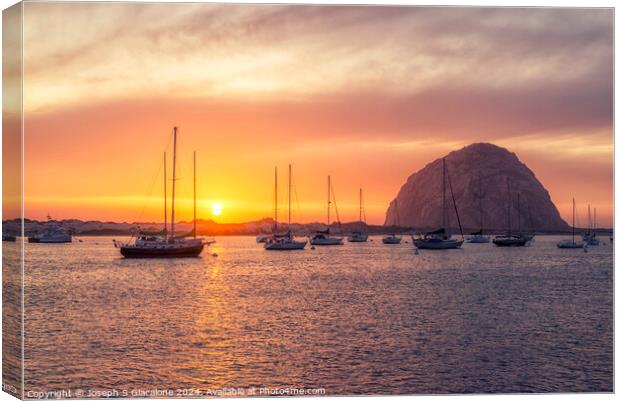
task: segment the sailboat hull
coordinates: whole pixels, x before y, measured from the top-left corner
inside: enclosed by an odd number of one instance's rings
[[[343,245],[343,239],[339,237],[329,237],[325,238],[314,238],[310,240],[311,245],[320,246],[322,246]]]
[[[599,244],[599,240],[593,235],[584,234],[582,237],[583,241],[589,246],[598,246]]]
[[[557,244],[557,247],[561,249],[574,249],[583,248],[583,243],[578,243],[571,240],[565,240],[567,241],[562,241]]]
[[[437,250],[454,249],[458,249],[462,246],[463,242],[462,240],[458,240],[448,239],[447,240],[441,239],[414,239],[414,244],[418,249]]]
[[[466,239],[465,242],[470,243],[488,243],[490,242],[490,238],[488,236],[480,235],[476,235]]]
[[[493,243],[497,246],[504,247],[519,247],[526,246],[529,241],[528,237],[518,236],[498,236],[493,239]]]
[[[174,258],[197,257],[200,255],[204,248],[204,244],[199,244],[197,245],[166,247],[150,247],[128,246],[123,246],[119,249],[122,255],[127,258]]]
[[[347,237],[347,241],[350,242],[367,242],[368,238],[368,235],[364,234],[355,233]]]
[[[282,251],[303,250],[306,245],[306,241],[284,241],[282,242],[278,242],[266,243],[264,247],[265,250],[276,251]]]
[[[387,237],[383,237],[382,240],[383,244],[393,245],[400,244],[402,239],[399,237],[393,236],[389,236]]]

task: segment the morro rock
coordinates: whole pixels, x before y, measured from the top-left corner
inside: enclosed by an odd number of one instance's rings
[[[512,230],[516,232],[520,228],[525,231],[563,231],[569,228],[552,202],[548,192],[530,169],[518,159],[516,155],[508,150],[489,143],[477,143],[452,152],[445,157],[449,180],[451,183],[461,223],[466,231],[479,230],[482,221],[483,228],[491,230],[506,230],[510,221]],[[391,202],[386,213],[385,225],[397,225],[397,214],[400,225],[422,230],[440,228],[442,223],[442,159],[437,159],[409,177],[400,190],[395,200]],[[458,225],[449,185],[446,179],[449,226],[453,228],[453,232],[457,232]],[[509,199],[507,181],[511,182]]]

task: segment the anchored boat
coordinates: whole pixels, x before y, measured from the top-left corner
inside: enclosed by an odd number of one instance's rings
[[[264,249],[269,250],[301,250],[305,248],[307,241],[296,241],[291,230],[291,202],[292,170],[290,163],[289,165],[288,190],[288,229],[286,233],[277,233],[278,209],[277,168],[275,170],[275,207],[274,218],[275,222],[274,229],[274,233],[265,240]]]
[[[327,200],[327,230],[322,230],[316,231],[315,235],[310,240],[311,245],[316,246],[343,245],[343,238],[339,236],[330,236],[330,212],[332,200],[332,192],[331,176],[328,176],[327,189],[328,193]],[[334,203],[336,214],[338,225],[339,223],[339,219],[337,207],[334,196]]]
[[[599,245],[599,241],[596,235],[596,208],[594,208],[594,221],[593,223],[591,212],[590,205],[588,205],[588,229],[582,236],[583,241],[589,246],[595,246]]]
[[[512,233],[511,208],[511,197],[510,180],[507,176],[507,182],[508,204],[507,210],[508,230],[506,234],[498,235],[493,238],[493,242],[496,246],[505,247],[517,247],[526,246],[533,238],[531,235],[520,233],[520,205],[519,194],[517,202],[518,209],[519,231],[517,234]]]
[[[164,229],[161,235],[148,235],[138,233],[137,237],[132,242],[124,243],[114,241],[115,246],[119,248],[122,255],[127,258],[170,258],[193,257],[198,257],[205,247],[205,239],[196,237],[196,154],[194,151],[194,161],[193,165],[194,175],[194,202],[193,229],[190,233],[180,236],[176,236],[175,227],[175,203],[176,173],[177,134],[178,128],[174,126],[173,133],[173,170],[171,204],[171,226],[170,235],[168,235],[167,228],[166,160],[164,156]]]
[[[448,183],[460,231],[463,238],[463,234],[457,207],[450,179],[447,170],[445,157],[442,161],[443,174],[442,191],[442,228],[425,234],[421,237],[416,238],[412,237],[413,242],[416,247],[420,249],[440,250],[451,249],[457,249],[461,247],[465,239],[453,239],[449,227],[450,226],[447,206],[446,191],[446,184]]]
[[[557,244],[558,248],[564,249],[568,249],[583,248],[583,242],[578,242],[580,243],[575,242],[575,200],[573,197],[573,201],[572,206],[573,206],[572,215],[572,239],[570,240],[565,240],[561,241]]]
[[[359,194],[359,218],[360,230],[352,232],[347,238],[348,242],[367,242],[368,238],[368,233],[364,230],[366,227],[365,216],[365,212],[363,208],[363,201],[362,190],[360,187]]]
[[[471,233],[469,237],[464,242],[471,243],[489,243],[491,238],[487,235],[483,235],[483,230],[484,226],[483,221],[483,205],[482,178],[479,174],[478,179],[478,187],[479,213],[480,227],[479,231]]]
[[[395,245],[400,244],[402,240],[401,236],[396,235],[396,227],[400,225],[400,221],[398,208],[397,199],[395,199],[394,202],[394,206],[396,218],[396,226],[392,225],[393,232],[383,237],[382,240],[383,244],[391,245]]]

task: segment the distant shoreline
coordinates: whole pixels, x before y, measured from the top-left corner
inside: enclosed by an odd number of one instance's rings
[[[255,237],[260,234],[206,234],[199,233],[198,236],[203,237]],[[117,235],[122,236],[131,236],[131,233],[113,234],[87,234],[79,233],[74,235],[74,237],[107,237]],[[571,235],[571,233],[562,232],[552,233],[539,233],[535,232],[535,236],[548,236]],[[597,235],[604,236],[608,236],[614,232],[612,231],[606,231],[596,230]],[[400,232],[396,234],[405,236],[410,235],[416,235],[421,234],[418,232]],[[382,236],[390,233],[386,232],[384,233],[369,233],[368,236]],[[505,232],[499,232],[495,233],[485,233],[484,235],[492,236],[505,234]],[[312,234],[302,234],[298,233],[294,234],[299,237],[305,236],[309,236]],[[453,231],[452,236],[460,236],[460,233],[454,233]],[[464,233],[465,238],[472,234]],[[341,234],[345,236],[350,233],[346,232]],[[583,234],[581,233],[575,233],[576,236]],[[336,235],[340,235],[338,232]]]
[[[93,237],[112,236],[130,236],[139,228],[146,232],[156,233],[163,231],[164,223],[146,222],[140,223],[85,221],[74,219],[69,219],[57,221],[40,221],[28,219],[24,219],[24,231],[26,236],[42,232],[48,225],[60,225],[69,230],[75,236]],[[196,222],[197,234],[201,236],[252,236],[268,234],[272,233],[275,223],[273,219],[262,219],[257,221],[241,223],[218,223],[211,220],[200,220]],[[331,224],[329,228],[334,233],[345,235],[355,231],[363,231],[371,235],[384,235],[392,233],[403,235],[425,233],[436,229],[436,227],[422,227],[418,228],[404,227],[394,227],[378,225],[362,225],[358,222],[348,222],[339,224]],[[301,224],[295,223],[290,226],[291,230],[298,236],[312,235],[316,230],[325,230],[328,226],[319,222]],[[3,235],[17,235],[21,233],[21,219],[3,220]],[[572,235],[571,227],[565,230],[538,230],[527,227],[523,232],[532,232],[538,235]],[[193,230],[193,223],[185,221],[176,224],[176,231],[180,236]],[[504,234],[508,230],[501,228],[484,230],[485,235]],[[608,235],[613,234],[613,228],[598,228],[594,230],[600,235]],[[476,227],[462,228],[465,236],[480,230]],[[581,235],[588,228],[575,228],[575,235]],[[279,223],[279,231],[287,230],[287,225]],[[452,227],[452,235],[460,235],[459,229]]]

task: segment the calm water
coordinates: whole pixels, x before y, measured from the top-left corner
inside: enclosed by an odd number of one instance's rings
[[[26,322],[25,355],[26,391],[73,390],[105,390],[192,389],[204,391],[231,388],[324,388],[326,394],[380,394],[493,392],[612,391],[612,344],[613,252],[610,244],[584,251],[556,249],[557,237],[538,237],[532,247],[517,249],[497,248],[490,244],[466,244],[463,250],[414,253],[412,245],[384,246],[377,237],[373,242],[286,253],[266,252],[250,237],[221,237],[202,258],[187,260],[123,260],[109,238],[85,238],[71,245],[25,244],[28,268],[25,276]]]

